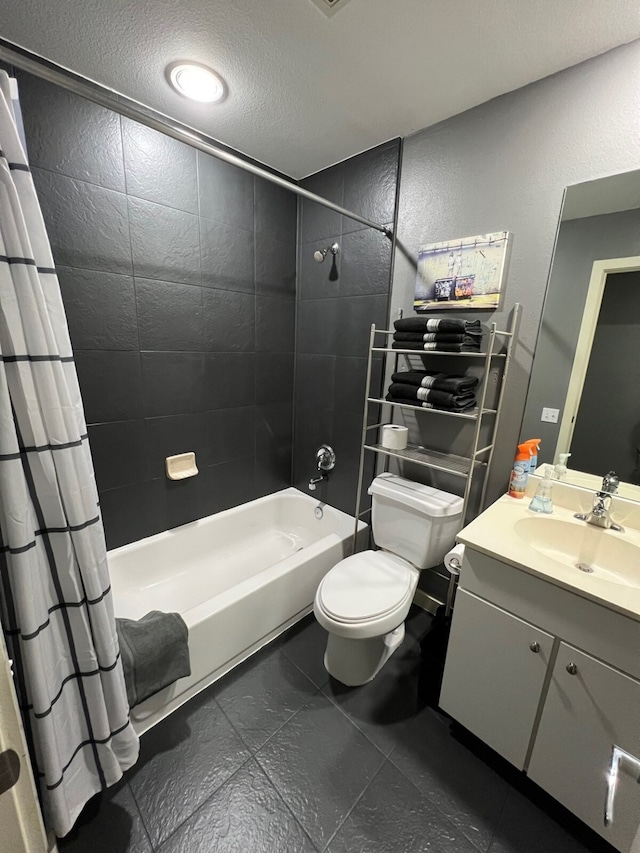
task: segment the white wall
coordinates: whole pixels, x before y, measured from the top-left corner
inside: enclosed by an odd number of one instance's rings
[[[415,280],[414,260],[420,244],[506,229],[515,235],[503,307],[499,312],[476,312],[484,324],[494,320],[503,328],[515,301],[523,305],[523,323],[500,428],[489,495],[496,498],[505,488],[519,432],[564,188],[572,184],[640,167],[640,40],[487,103],[405,139],[401,175],[398,239],[407,252],[397,249],[394,269],[391,316],[400,308],[410,314]]]

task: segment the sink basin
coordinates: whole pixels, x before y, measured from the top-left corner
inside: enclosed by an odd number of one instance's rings
[[[540,517],[518,519],[514,526],[515,533],[528,547],[568,568],[583,572],[596,578],[624,586],[640,588],[640,547],[624,538],[624,533],[603,530],[584,522]]]

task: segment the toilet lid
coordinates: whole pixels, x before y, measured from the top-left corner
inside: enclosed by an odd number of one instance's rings
[[[330,570],[323,580],[319,591],[322,607],[328,616],[342,622],[352,622],[363,621],[382,616],[400,606],[412,591],[415,578],[407,563],[400,558],[382,551],[366,551],[347,558]]]

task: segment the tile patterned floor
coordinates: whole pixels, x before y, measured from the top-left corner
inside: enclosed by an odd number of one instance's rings
[[[430,616],[414,608],[407,621],[407,639],[372,684],[350,690],[328,678],[322,663],[326,635],[311,616],[143,736],[140,761],[118,785],[90,802],[73,832],[58,844],[63,853],[398,853],[611,853],[611,848],[486,747],[434,709],[418,706],[417,689],[420,639],[428,628]]]

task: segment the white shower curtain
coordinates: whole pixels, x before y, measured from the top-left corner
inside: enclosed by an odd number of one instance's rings
[[[16,686],[46,823],[59,836],[66,835],[89,797],[115,782],[137,760],[139,743],[131,725],[116,633],[102,525],[81,400],[61,296],[46,232],[25,153],[19,139],[6,72],[0,74],[0,618],[14,666]]]

